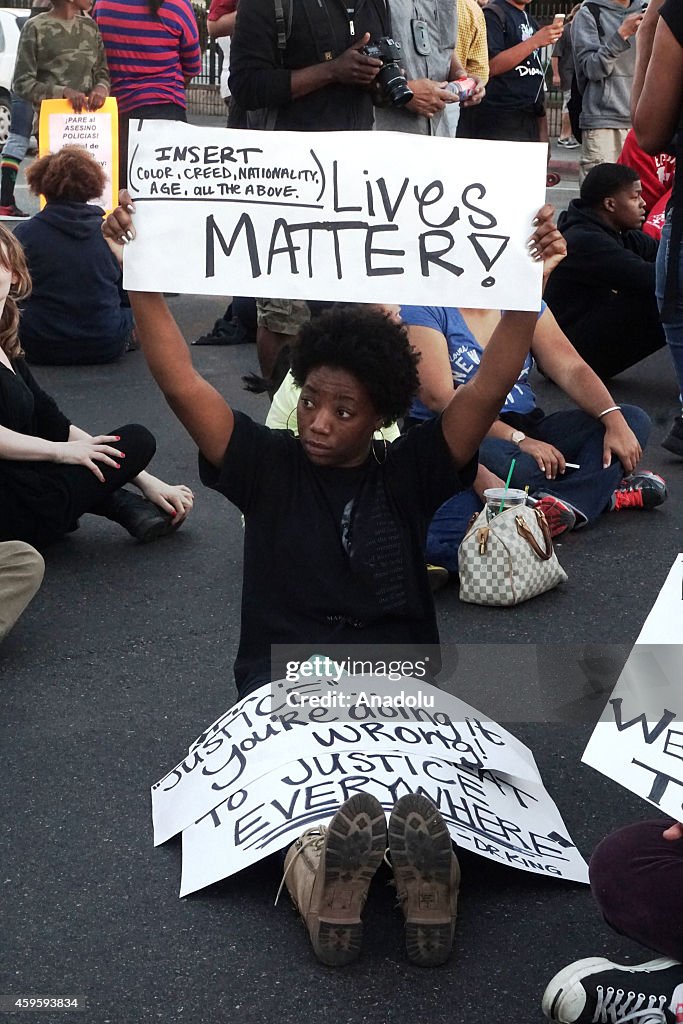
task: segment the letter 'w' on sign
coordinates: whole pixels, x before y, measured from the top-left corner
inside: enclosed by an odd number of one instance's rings
[[[677,820],[683,820],[683,652],[680,640],[680,574],[683,556],[679,555],[635,644],[583,755],[584,762]],[[652,642],[655,637],[662,638],[661,642]]]
[[[676,713],[665,709],[660,720],[652,730],[648,728],[649,723],[644,712],[624,723],[622,716],[623,698],[613,698],[608,702],[613,708],[614,719],[617,730],[622,732],[638,724],[642,725],[643,737],[646,744],[653,744],[672,721],[676,719]]]

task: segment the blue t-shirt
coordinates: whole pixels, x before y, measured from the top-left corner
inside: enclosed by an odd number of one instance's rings
[[[418,306],[401,306],[401,316],[404,324],[431,328],[443,334],[447,342],[454,387],[470,380],[478,369],[484,349],[474,337],[458,308]],[[529,414],[536,408],[536,398],[528,382],[528,377],[533,365],[533,358],[528,354],[520,376],[507,397],[501,413]],[[409,416],[422,421],[436,415],[416,397],[411,406]],[[542,303],[539,319],[547,307]]]

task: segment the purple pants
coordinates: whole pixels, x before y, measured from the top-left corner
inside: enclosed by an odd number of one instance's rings
[[[590,878],[592,891],[608,924],[616,931],[667,957],[683,961],[683,840],[668,841],[662,838],[662,832],[673,822],[660,819],[631,824],[606,837],[594,851],[590,864]]]

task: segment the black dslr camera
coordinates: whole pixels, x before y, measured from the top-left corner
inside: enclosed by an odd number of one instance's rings
[[[381,60],[383,64],[378,73],[376,80],[383,96],[395,106],[402,107],[412,99],[414,94],[407,84],[407,80],[400,66],[400,62],[402,55],[402,48],[400,42],[389,37],[383,37],[377,40],[371,40],[360,52],[369,57]]]

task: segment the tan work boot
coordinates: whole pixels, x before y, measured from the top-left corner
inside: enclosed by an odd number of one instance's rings
[[[316,956],[324,963],[333,966],[342,966],[356,959],[360,952],[362,933],[361,912],[365,903],[370,883],[383,858],[386,847],[386,819],[380,803],[370,794],[357,794],[342,805],[327,826],[318,826],[303,834],[289,849],[286,856],[284,880],[293,901],[307,926]]]
[[[420,794],[407,794],[397,801],[390,817],[388,834],[390,858],[396,882],[398,897],[406,919],[406,946],[409,959],[419,966],[434,966],[444,963],[450,955],[455,927],[460,876],[460,867],[452,848],[451,838],[442,816],[430,800]]]

